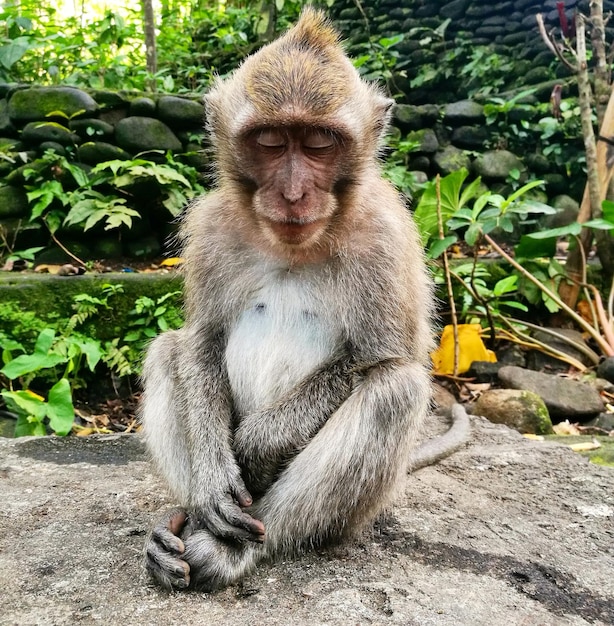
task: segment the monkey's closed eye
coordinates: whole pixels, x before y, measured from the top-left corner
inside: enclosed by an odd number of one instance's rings
[[[283,148],[286,144],[286,138],[281,132],[275,129],[265,129],[258,132],[256,139],[258,145],[267,148]]]
[[[332,149],[335,145],[335,138],[331,133],[324,130],[314,130],[307,133],[303,140],[303,147],[312,151],[324,151]]]

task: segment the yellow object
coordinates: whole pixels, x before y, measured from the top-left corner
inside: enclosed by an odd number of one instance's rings
[[[459,352],[458,375],[468,371],[472,362],[480,361],[497,362],[496,355],[486,348],[481,338],[482,327],[478,324],[459,324],[458,329]],[[452,325],[446,325],[443,330],[439,346],[431,355],[435,375],[454,375],[454,330]]]
[[[160,264],[161,267],[173,267],[182,264],[184,261],[184,259],[180,257],[171,257],[173,258],[164,259]]]

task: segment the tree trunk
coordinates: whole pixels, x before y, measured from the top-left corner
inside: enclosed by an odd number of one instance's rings
[[[153,7],[153,0],[142,0],[145,39],[146,53],[146,66],[147,72],[151,77],[148,79],[149,87],[152,91],[156,91],[155,75],[157,71],[156,33],[155,32],[155,19]]]
[[[609,89],[609,98],[606,111],[601,116],[602,122],[599,137],[606,138],[596,142],[591,117],[593,100],[586,61],[584,17],[578,15],[576,21],[577,43],[577,75],[582,127],[586,155],[587,181],[577,222],[582,223],[602,215],[601,203],[605,199],[612,173],[611,153],[613,148],[606,140],[610,138],[614,141],[614,93]],[[607,280],[611,279],[614,268],[614,254],[611,237],[607,231],[599,231],[595,233],[589,229],[584,229],[580,236],[580,245],[569,252],[566,267],[567,274],[575,281],[582,281],[584,261],[596,237],[598,254]],[[578,284],[561,283],[560,297],[569,307],[574,308],[579,294]],[[603,28],[603,15],[596,16],[592,13],[599,8],[600,2],[591,2],[591,20],[596,20]],[[596,36],[593,31],[593,45],[602,40],[602,35]],[[603,67],[599,88],[603,90]],[[603,46],[597,54],[605,53]]]

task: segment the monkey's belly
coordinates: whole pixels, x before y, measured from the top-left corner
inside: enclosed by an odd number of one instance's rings
[[[267,407],[274,403],[327,360],[333,352],[338,342],[339,333],[331,323],[322,318],[302,299],[286,293],[287,297],[279,297],[279,293],[269,293],[262,291],[252,306],[242,314],[230,335],[225,355],[228,374],[236,409],[242,416]]]

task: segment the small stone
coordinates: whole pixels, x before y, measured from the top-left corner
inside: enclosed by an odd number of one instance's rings
[[[181,150],[182,144],[170,128],[165,124],[159,120],[153,118],[132,116],[123,119],[116,125],[116,139],[119,146],[129,152],[137,153],[150,150],[177,151]]]
[[[156,110],[156,103],[153,99],[146,97],[139,97],[131,101],[129,109],[130,116],[141,116],[154,117]]]
[[[46,141],[50,141],[58,143],[62,145],[74,145],[80,142],[80,138],[77,134],[72,132],[67,128],[55,122],[30,122],[24,128],[22,134],[22,138],[25,142],[38,143]]]
[[[163,96],[158,101],[158,117],[173,128],[180,128],[199,127],[203,125],[204,121],[204,108],[203,104],[188,99],[175,96]]]
[[[495,150],[493,151],[488,151],[478,156],[474,163],[474,167],[475,173],[487,179],[504,180],[507,178],[512,170],[518,170],[521,172],[526,172],[526,168],[520,159],[510,151],[506,150]]]
[[[24,189],[8,185],[0,186],[0,219],[3,220],[14,217],[26,217],[29,213],[29,205],[26,193]]]
[[[605,358],[600,364],[597,369],[597,375],[602,378],[603,378],[612,383],[614,383],[614,356]]]
[[[15,91],[9,102],[8,112],[12,121],[27,122],[46,119],[49,114],[58,110],[70,118],[76,115],[81,116],[87,116],[98,111],[98,104],[90,95],[78,89],[70,87],[37,87]]]
[[[587,420],[603,411],[604,404],[599,393],[592,387],[574,380],[513,366],[504,366],[499,371],[499,379],[506,386],[513,389],[531,391],[539,395],[544,401],[552,419]]]
[[[488,383],[498,381],[498,372],[501,366],[498,362],[480,361],[474,361],[466,373],[467,378],[468,377],[474,378],[476,383]]]
[[[539,434],[551,434],[553,430],[547,407],[538,394],[523,390],[497,389],[485,391],[477,401],[474,407],[474,412],[494,423],[504,424],[522,433]]]
[[[465,124],[481,123],[484,119],[484,106],[471,100],[464,100],[448,104],[444,110],[444,123],[455,126],[459,126]]]
[[[429,154],[435,153],[439,147],[439,143],[435,132],[431,129],[425,129],[409,132],[406,137],[407,141],[420,143],[417,152]]]
[[[448,145],[434,154],[433,159],[433,163],[438,173],[445,177],[452,172],[464,168],[469,169],[471,162],[470,157],[463,151],[452,145]]]

